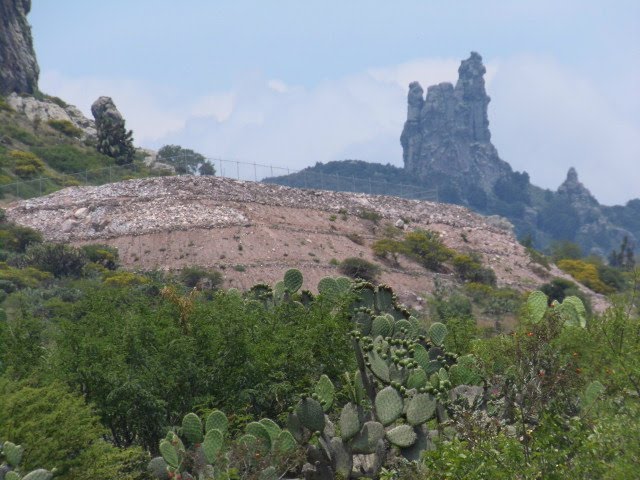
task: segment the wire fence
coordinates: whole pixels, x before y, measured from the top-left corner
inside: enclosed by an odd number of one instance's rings
[[[438,189],[425,189],[419,186],[405,183],[391,182],[379,177],[365,177],[353,175],[343,175],[336,173],[324,173],[307,169],[299,170],[272,165],[210,157],[205,160],[216,169],[215,175],[220,177],[282,185],[290,187],[385,195],[424,200],[438,201]],[[152,175],[172,175],[176,173],[169,169],[164,171],[160,168],[151,169],[134,164],[106,167],[65,174],[61,173],[54,176],[46,176],[0,185],[0,198],[11,200],[15,198],[24,199],[45,195],[69,186],[93,185],[97,186],[140,176],[144,172]],[[159,160],[170,165],[180,172],[197,172],[184,156],[179,157]]]

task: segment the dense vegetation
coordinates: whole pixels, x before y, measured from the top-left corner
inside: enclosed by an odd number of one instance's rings
[[[553,241],[581,241],[587,249],[595,248],[608,253],[620,239],[615,235],[601,237],[575,238],[581,225],[581,216],[565,197],[555,192],[532,185],[526,172],[513,172],[507,177],[498,180],[491,191],[486,191],[477,185],[476,179],[470,177],[462,184],[452,176],[435,172],[427,179],[420,179],[406,173],[402,168],[356,160],[344,160],[318,164],[293,174],[267,179],[263,181],[295,187],[361,192],[452,203],[466,206],[482,214],[505,216],[514,226],[517,235],[522,237],[529,235],[537,248],[547,249]],[[599,206],[605,218],[632,233],[636,238],[640,237],[640,199],[630,200],[625,206]],[[631,245],[631,249],[637,252],[640,245]]]
[[[221,289],[221,274],[194,266],[175,274],[119,271],[117,250],[97,244],[78,248],[48,244],[32,230],[0,222],[0,288],[3,300],[0,322],[0,434],[6,470],[39,472],[28,480],[48,478],[53,468],[56,479],[90,479],[207,478],[270,478],[302,476],[312,478],[352,478],[352,469],[364,469],[359,475],[385,479],[458,478],[633,478],[640,466],[640,423],[640,314],[638,302],[638,270],[627,262],[623,267],[599,266],[570,244],[556,244],[552,259],[578,261],[594,265],[601,281],[618,292],[605,314],[595,315],[577,297],[575,283],[553,278],[530,296],[497,286],[478,257],[448,251],[435,235],[422,231],[386,237],[386,256],[405,255],[428,268],[445,269],[463,281],[455,286],[438,282],[423,313],[406,311],[395,299],[391,288],[343,278],[324,278],[318,286],[318,296],[302,289],[302,273],[292,269],[275,286],[257,285],[246,292]],[[377,270],[357,259],[346,259],[343,269],[360,278]]]

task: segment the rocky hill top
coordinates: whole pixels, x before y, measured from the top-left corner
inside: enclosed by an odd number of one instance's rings
[[[6,95],[13,92],[31,94],[35,93],[38,89],[39,70],[33,45],[31,30],[26,18],[31,8],[31,0],[0,0],[0,95]]]
[[[124,266],[135,269],[178,269],[192,264],[224,270],[228,286],[246,288],[258,282],[275,283],[288,268],[295,267],[305,271],[306,288],[314,288],[321,277],[337,274],[336,262],[348,257],[361,257],[378,264],[370,246],[388,228],[407,230],[421,228],[439,232],[447,246],[461,252],[476,252],[496,271],[499,285],[525,290],[533,289],[555,276],[567,277],[554,266],[550,272],[532,264],[527,251],[515,240],[509,223],[500,218],[482,217],[460,206],[382,196],[301,189],[213,177],[177,176],[133,180],[96,187],[71,187],[47,196],[12,204],[7,210],[9,220],[40,230],[48,240],[79,244],[100,242],[118,247]],[[454,281],[452,274],[435,274],[410,261],[401,260],[399,265],[382,264],[381,280],[397,288],[403,301],[418,308],[424,293],[433,290],[436,279],[445,283]]]

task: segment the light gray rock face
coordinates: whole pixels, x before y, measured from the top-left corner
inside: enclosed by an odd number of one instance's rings
[[[86,118],[78,108],[72,105],[68,105],[60,104],[48,99],[40,100],[30,96],[19,95],[14,92],[7,97],[7,103],[16,111],[25,115],[29,120],[33,122],[37,119],[45,123],[50,120],[64,120],[70,122],[84,132],[84,138],[96,137],[97,132],[94,121]]]
[[[91,110],[96,122],[98,125],[105,120],[110,121],[115,124],[122,123],[124,126],[124,119],[116,107],[111,97],[101,96],[92,105]]]
[[[36,58],[31,33],[31,29],[26,18],[31,8],[31,0],[0,0],[0,95],[4,96],[13,92],[20,93],[32,94],[38,90],[39,69]]]
[[[486,71],[479,54],[472,52],[469,58],[463,61],[458,71],[459,77],[455,87],[450,83],[443,83],[429,87],[423,100],[423,89],[417,81],[409,85],[407,120],[401,136],[405,169],[411,174],[425,180],[436,177],[443,176],[453,179],[461,186],[472,182],[489,192],[498,179],[511,173],[511,167],[499,157],[497,151],[491,142],[487,109],[490,99],[485,90],[484,75]]]

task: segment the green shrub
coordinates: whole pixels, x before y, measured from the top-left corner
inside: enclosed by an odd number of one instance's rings
[[[42,387],[32,386],[26,383],[0,381],[0,429],[5,439],[27,446],[21,464],[24,470],[31,470],[36,468],[57,469],[56,478],[63,480],[142,480],[148,478],[145,469],[149,454],[138,448],[122,450],[114,447],[103,440],[107,433],[91,409],[79,395],[74,395],[61,385],[53,384]]]
[[[118,267],[118,263],[119,257],[117,248],[101,244],[89,244],[81,247],[81,249],[87,257],[88,261],[100,265],[109,270],[116,270]]]
[[[453,256],[454,252],[445,246],[440,238],[440,235],[436,232],[428,230],[416,230],[406,234],[402,243],[402,252],[417,261],[426,268],[433,271],[441,271],[443,267],[443,262],[447,261]]]
[[[146,284],[151,281],[146,277],[132,272],[120,271],[117,272],[111,272],[105,275],[104,284],[109,286],[118,287],[126,287]]]
[[[46,168],[45,164],[34,153],[14,150],[9,153],[9,157],[13,162],[13,172],[18,176],[22,178],[29,178],[41,174]]]
[[[345,259],[340,263],[339,268],[340,273],[355,279],[359,278],[364,280],[373,282],[380,273],[380,267],[377,265],[359,257],[350,257]]]
[[[479,255],[473,253],[469,255],[463,254],[456,254],[453,259],[453,266],[456,273],[462,281],[469,282],[480,283],[495,286],[497,281],[495,273],[491,268],[482,266]]]
[[[0,280],[8,281],[11,282],[20,288],[35,288],[39,286],[44,282],[51,279],[52,277],[51,273],[31,267],[23,268],[14,268],[8,265],[4,262],[0,262]]]
[[[0,249],[8,251],[21,253],[25,251],[28,246],[34,244],[38,244],[42,242],[42,235],[37,231],[30,228],[21,226],[11,223],[6,223],[4,222],[0,224]]]
[[[50,127],[65,135],[69,137],[77,138],[81,137],[83,133],[81,129],[77,128],[73,123],[67,120],[60,120],[51,119],[47,123]]]
[[[363,209],[358,212],[358,217],[362,219],[371,221],[375,224],[377,224],[382,217],[379,213],[373,210],[365,209]]]
[[[223,281],[223,277],[221,273],[215,270],[209,270],[195,266],[184,268],[180,273],[179,278],[188,288],[197,288],[207,290],[216,290],[220,288]]]
[[[29,265],[44,271],[52,273],[56,277],[70,276],[73,277],[80,277],[87,262],[87,258],[84,252],[80,249],[65,244],[43,243],[29,246],[25,253],[25,261]]]

